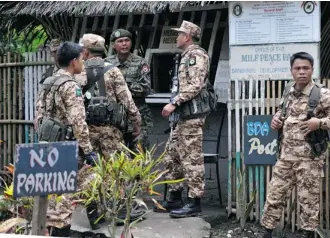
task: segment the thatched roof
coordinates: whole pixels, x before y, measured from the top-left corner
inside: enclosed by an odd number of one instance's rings
[[[217,2],[225,4],[224,1],[165,1],[158,1],[23,1],[19,2],[14,2],[8,3],[6,7],[8,9],[5,13],[16,16],[19,15],[42,16],[46,16],[50,17],[59,14],[64,14],[76,16],[83,16],[111,15],[127,13],[153,13],[161,11],[167,8],[172,12],[181,10],[184,8],[194,6],[203,6]]]

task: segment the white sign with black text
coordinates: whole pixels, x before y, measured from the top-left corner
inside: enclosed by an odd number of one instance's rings
[[[229,2],[229,15],[230,37],[230,45],[268,44],[277,43],[310,42],[320,42],[320,2],[312,1],[266,1],[248,2]]]
[[[160,40],[159,49],[177,49],[176,43],[176,39],[178,35],[179,34],[175,31],[171,30],[171,28],[177,28],[177,26],[165,26],[162,28],[162,32]]]
[[[310,43],[306,44],[300,43],[295,44],[285,44],[263,45],[241,46],[230,46],[230,78],[233,79],[290,79],[292,78],[290,70],[290,57],[295,53],[305,51],[314,57],[314,67],[313,78],[319,78],[320,74],[319,49],[319,43]]]

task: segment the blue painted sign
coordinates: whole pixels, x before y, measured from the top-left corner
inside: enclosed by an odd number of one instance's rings
[[[65,142],[43,143],[17,144],[16,147],[16,155],[14,177],[14,197],[33,196],[44,196],[50,194],[56,194],[71,193],[76,191],[77,183],[78,155],[78,144],[74,141],[67,141]]]
[[[273,115],[253,115],[245,117],[244,140],[244,164],[274,165],[277,158],[277,147],[278,131],[272,130],[270,126]]]

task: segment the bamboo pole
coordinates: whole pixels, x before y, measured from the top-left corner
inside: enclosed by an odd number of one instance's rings
[[[235,132],[236,148],[236,167],[235,171],[236,175],[236,186],[238,189],[240,180],[239,179],[238,174],[240,174],[241,166],[241,153],[240,134],[240,125],[239,121],[240,119],[239,106],[240,108],[239,101],[239,80],[235,79],[235,122],[236,128]],[[238,190],[237,188],[236,191],[236,201],[239,197]],[[241,212],[238,206],[238,215]]]
[[[129,14],[126,26],[126,30],[130,30],[128,29],[132,26],[134,19],[134,15],[130,14]]]
[[[80,39],[85,33],[88,19],[88,16],[84,16],[83,19],[81,28],[80,33]]]
[[[17,119],[17,92],[18,86],[17,88],[18,79],[17,70],[21,70],[20,69],[16,67],[14,68],[13,83],[13,119]],[[13,153],[13,157],[11,161],[12,164],[14,162],[15,150],[15,146],[17,143],[17,126],[15,123],[13,126],[12,136],[13,134],[13,147],[12,149]],[[15,53],[14,56],[14,62],[17,62],[17,53]]]
[[[328,233],[329,231],[329,213],[330,208],[329,205],[329,173],[329,149],[326,154],[326,172],[325,176],[326,182],[325,180],[326,186],[325,185],[326,199],[326,216],[326,229]]]
[[[115,17],[114,24],[113,22],[113,27],[112,31],[116,31],[114,30],[118,29],[119,25],[120,15],[117,14]],[[108,51],[108,56],[111,56],[113,51],[113,43],[111,41],[110,39]]]
[[[92,28],[92,32],[95,32],[98,28],[99,17],[94,17]]]
[[[9,62],[0,63],[0,68],[15,67],[19,67],[17,66],[23,67],[30,66],[47,65],[53,65],[56,63],[53,61],[40,62],[34,61],[28,61],[26,62],[15,62],[7,63]]]
[[[20,68],[18,68],[18,88],[18,103],[19,113],[18,117],[20,121],[21,120],[23,119],[23,84],[22,69]],[[23,143],[23,125],[19,125],[18,139],[18,143],[21,144]],[[21,55],[18,55],[18,61],[19,63],[22,59]]]
[[[260,165],[260,219],[263,214],[264,205],[265,201],[265,184],[264,180],[265,178],[265,170],[264,172],[265,167],[264,165]],[[261,106],[261,115],[265,115],[265,93],[265,80],[261,80],[260,82],[260,88],[261,92],[260,95],[261,99],[261,103],[260,108]],[[259,87],[256,87],[257,92],[259,88]]]
[[[2,119],[1,121],[0,119],[0,124],[4,125],[8,124],[6,125],[13,124],[17,124],[15,125],[22,124],[33,125],[33,120],[21,120],[17,119],[19,120],[13,119]]]
[[[29,69],[29,114],[28,118],[29,120],[33,120],[33,112],[34,102],[33,98],[34,86],[34,76],[33,78],[34,68],[36,67],[30,66]],[[34,136],[33,133],[33,129],[32,131],[30,126],[29,129],[30,143],[33,143]],[[27,55],[29,55],[29,61],[33,61],[34,59],[34,53],[31,52]]]
[[[257,221],[261,220],[260,219],[260,195],[260,173],[259,167],[257,164],[255,167],[255,174],[256,198],[256,207]],[[255,82],[255,87],[253,87],[250,89],[256,92],[256,98],[257,100],[255,102],[255,115],[259,115],[259,105],[258,98],[259,100],[258,80],[254,80]]]
[[[79,17],[76,17],[75,20],[72,34],[71,41],[74,42],[76,41],[79,24],[79,20],[80,21]]]
[[[253,166],[251,165],[250,164],[248,168],[249,180],[249,196],[251,200],[253,197],[254,186],[253,179]],[[249,108],[248,115],[253,115],[253,105],[252,100],[253,84],[253,80],[249,80],[249,88],[248,86],[249,92],[249,96],[248,94],[249,102]],[[250,214],[250,219],[252,220],[254,217],[254,212],[252,208]],[[255,208],[256,211],[259,208]],[[256,202],[255,203],[256,205]]]
[[[4,111],[3,109],[4,114],[3,118],[8,119],[8,111],[6,102],[8,101],[7,85],[7,75],[6,68],[3,68],[3,88],[4,92],[3,97],[4,100],[3,101]],[[3,139],[5,142],[3,146],[4,155],[3,160],[3,162],[5,165],[8,158],[7,159],[8,138],[8,125],[4,125],[4,137]],[[8,55],[4,55],[3,58],[3,62],[7,62],[7,59]]]
[[[24,112],[24,119],[28,120],[29,116],[28,111],[28,103],[29,99],[28,95],[29,89],[29,67],[25,67],[24,70],[24,107],[25,111]],[[24,142],[27,143],[29,142],[28,137],[28,127],[26,124],[24,127]],[[29,60],[28,55],[29,57],[28,53],[24,53],[24,58],[25,62],[28,62]]]
[[[142,13],[139,25],[138,35],[137,37],[136,44],[135,42],[134,54],[138,55],[140,46],[141,45],[141,41],[143,30],[143,28],[146,16],[147,15],[143,14]]]
[[[70,23],[69,25],[68,18],[70,16],[61,14],[61,19],[63,26],[66,26],[64,27],[63,27],[66,34],[66,38],[64,39],[69,40],[71,36],[71,34],[70,27],[72,30],[72,23],[70,20],[71,25]]]
[[[107,36],[107,29],[109,16],[107,15],[105,15],[103,20],[101,29],[102,35],[104,38]]]
[[[3,162],[4,156],[2,147],[0,147],[0,168],[3,168]],[[0,120],[4,118],[3,109],[3,103],[0,103]],[[4,139],[3,134],[3,127],[4,126],[0,125],[0,139],[2,140]],[[1,81],[4,81],[4,76],[2,71],[0,68],[0,84],[1,86]],[[3,97],[3,90],[0,90],[0,102],[4,102]],[[0,56],[0,65],[3,61],[3,58],[4,57]]]
[[[233,168],[232,147],[232,106],[231,85],[232,82],[231,79],[229,79],[228,88],[228,99],[229,99],[227,104],[228,124],[228,132],[227,130],[228,136],[228,184],[227,188],[228,194],[228,204],[227,206],[229,216],[232,212],[232,185],[234,180],[232,177],[233,172]]]

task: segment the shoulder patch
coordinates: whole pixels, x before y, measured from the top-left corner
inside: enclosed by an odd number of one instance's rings
[[[150,70],[149,66],[145,64],[142,68],[142,71],[146,73],[150,71]]]
[[[81,97],[82,96],[82,92],[81,88],[76,88],[76,95],[77,97]]]
[[[192,66],[196,64],[196,57],[191,57],[189,60],[189,66]]]

